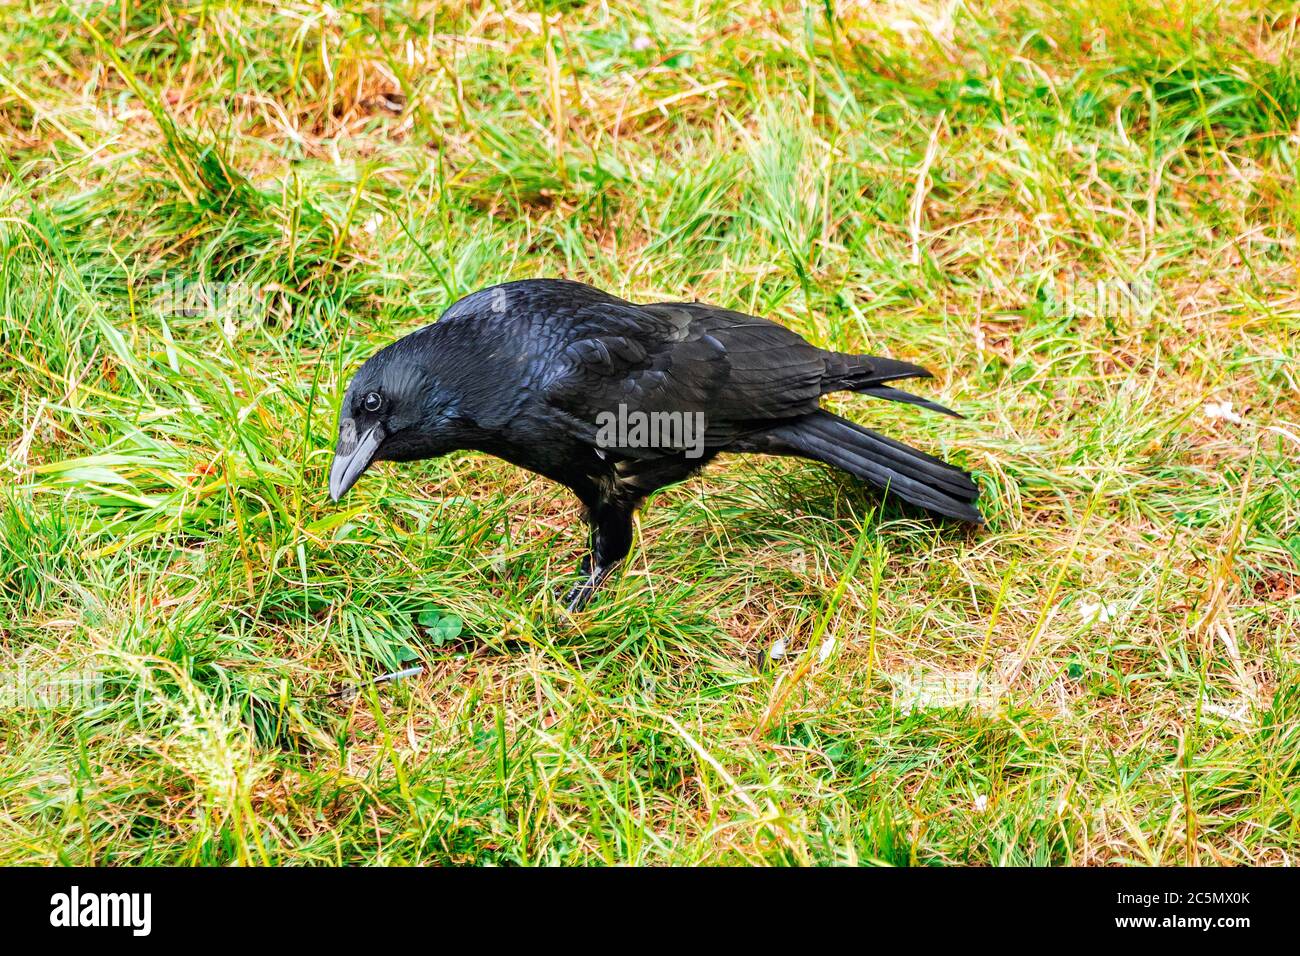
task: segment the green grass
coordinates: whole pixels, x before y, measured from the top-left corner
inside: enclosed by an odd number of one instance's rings
[[[0,863],[143,864],[509,863],[1265,864],[1300,863],[1300,452],[1297,139],[1300,117],[1299,4],[1195,3],[735,3],[365,4],[0,1],[0,663]],[[565,491],[476,454],[373,470],[340,507],[324,491],[342,387],[360,359],[479,286],[548,274],[581,279],[634,299],[697,298],[779,319],[827,348],[887,353],[936,370],[922,391],[968,414],[965,423],[843,395],[830,406],[973,469],[989,523],[976,533],[939,529],[819,465],[730,458],[650,502],[625,573],[576,621],[557,606],[586,539]],[[17,676],[98,676],[95,705],[13,692]],[[427,671],[341,699],[326,694],[415,661]]]

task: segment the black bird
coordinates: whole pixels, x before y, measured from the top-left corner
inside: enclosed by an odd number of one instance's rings
[[[581,565],[582,579],[567,596],[570,610],[579,610],[631,548],[634,510],[650,493],[690,476],[721,451],[794,456],[826,462],[937,516],[979,523],[978,489],[967,472],[819,408],[820,396],[845,389],[956,415],[935,403],[889,386],[890,381],[931,375],[920,366],[885,358],[827,352],[775,322],[704,304],[683,302],[637,305],[579,282],[543,279],[509,282],[476,292],[455,303],[435,322],[376,352],[357,372],[344,396],[328,491],[338,501],[375,460],[416,461],[467,448],[491,454],[572,488],[586,509],[592,544]]]

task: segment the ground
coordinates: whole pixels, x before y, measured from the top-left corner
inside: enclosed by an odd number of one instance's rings
[[[0,0],[0,662],[0,862],[95,864],[720,864],[1276,864],[1300,862],[1300,465],[1296,152],[1300,149],[1300,4],[960,2],[314,3]],[[916,389],[966,414],[961,421],[849,394],[828,406],[971,469],[983,490],[984,528],[948,528],[878,500],[847,476],[808,462],[731,458],[649,502],[626,571],[580,616],[559,606],[584,544],[576,503],[558,487],[478,454],[374,469],[339,506],[325,494],[339,398],[351,370],[376,347],[431,320],[460,295],[500,280],[553,275],[584,280],[634,300],[697,299],[778,319],[824,347],[907,358],[936,372]],[[368,678],[420,664],[419,674],[349,691]]]

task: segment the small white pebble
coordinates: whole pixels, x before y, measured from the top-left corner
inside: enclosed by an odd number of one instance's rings
[[[1107,623],[1117,616],[1119,610],[1113,603],[1085,601],[1078,602],[1078,610],[1080,618],[1084,624]]]
[[[1240,424],[1244,422],[1244,417],[1233,410],[1233,403],[1229,401],[1217,402],[1212,401],[1204,403],[1203,412],[1206,419],[1212,421],[1222,420],[1235,424]]]

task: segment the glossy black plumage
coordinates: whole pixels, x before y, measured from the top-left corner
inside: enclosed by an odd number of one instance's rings
[[[966,472],[820,409],[821,395],[846,389],[955,414],[941,406],[891,387],[893,380],[930,375],[921,367],[885,358],[827,352],[769,320],[698,303],[633,304],[584,284],[560,280],[525,280],[484,289],[456,302],[439,320],[376,353],[358,370],[345,396],[330,491],[337,499],[374,460],[415,460],[465,448],[493,454],[570,487],[585,505],[592,530],[592,553],[583,563],[584,580],[572,592],[570,606],[580,608],[631,547],[633,510],[653,490],[684,479],[722,451],[798,456],[827,462],[936,515],[979,523],[978,490]],[[643,420],[701,422],[701,435],[662,428],[658,443],[612,441],[602,428],[616,412]]]

